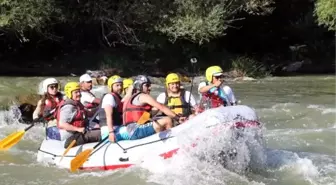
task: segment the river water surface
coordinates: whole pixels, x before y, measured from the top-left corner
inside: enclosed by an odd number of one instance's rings
[[[272,77],[255,81],[235,82],[229,82],[241,104],[247,105],[255,109],[264,125],[264,137],[266,144],[265,151],[266,163],[261,170],[242,174],[236,174],[223,168],[190,156],[164,161],[157,159],[149,162],[145,165],[116,171],[102,172],[85,172],[71,173],[67,170],[36,162],[36,151],[44,137],[44,127],[36,126],[27,132],[21,142],[6,152],[0,152],[0,169],[1,185],[39,184],[43,185],[62,184],[84,185],[99,184],[130,184],[134,185],[157,184],[254,184],[286,185],[293,184],[335,184],[336,172],[336,137],[335,133],[336,129],[335,84],[335,76],[302,76],[300,77]],[[8,111],[0,111],[0,138],[4,138],[14,131],[25,128],[25,124],[19,124]],[[27,84],[27,88],[31,88],[39,82],[42,78],[18,78],[10,79],[11,84],[7,78],[2,78],[0,84],[4,88],[10,89],[19,84]],[[153,85],[153,96],[163,89],[163,85]],[[196,96],[196,87],[192,91]],[[30,83],[21,82],[25,80]],[[195,83],[199,82],[198,78]]]

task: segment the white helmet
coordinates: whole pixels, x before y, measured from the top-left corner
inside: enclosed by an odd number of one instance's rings
[[[59,84],[59,82],[54,78],[49,78],[45,79],[42,83],[42,85],[43,93],[47,93],[48,91],[48,86],[52,84]]]

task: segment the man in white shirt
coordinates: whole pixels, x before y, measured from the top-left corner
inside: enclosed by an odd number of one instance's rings
[[[119,95],[122,93],[123,89],[123,80],[120,76],[116,75],[114,75],[108,79],[108,87],[110,91],[110,93],[105,94],[102,99],[102,101],[99,112],[99,118],[102,136],[102,138],[108,136],[110,141],[115,141],[115,139],[119,140],[122,135],[126,133],[127,134],[125,129],[124,127],[120,128],[121,125],[122,127],[123,121],[122,123],[123,106],[122,97]]]
[[[195,99],[191,93],[190,92],[180,88],[181,86],[181,80],[178,74],[174,73],[171,73],[167,75],[166,80],[166,92],[164,92],[158,95],[157,100],[160,103],[165,105],[175,113],[181,116],[185,119],[183,120],[190,118],[190,116],[193,116],[194,111],[196,107],[196,103]]]
[[[81,90],[81,97],[80,101],[84,106],[85,108],[89,109],[93,109],[97,107],[100,103],[101,100],[98,98],[96,98],[94,94],[90,92],[92,88],[92,78],[87,74],[83,74],[79,79]]]

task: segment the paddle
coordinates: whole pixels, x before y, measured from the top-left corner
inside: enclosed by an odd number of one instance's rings
[[[79,138],[81,134],[77,134],[79,135],[76,137],[77,138],[72,141],[64,152],[59,162],[61,162],[64,157],[68,152],[76,143],[77,139]]]
[[[78,134],[78,135],[69,145],[64,152],[59,162],[61,162],[64,157],[68,152],[76,143],[76,142],[81,135],[82,134]],[[99,112],[99,109],[92,117],[89,121],[89,126],[98,114]]]
[[[48,117],[54,113],[56,109],[54,109],[48,113],[46,116],[33,120],[33,123],[22,131],[18,131],[13,133],[2,140],[0,142],[0,150],[7,150],[16,144],[21,140],[24,135],[26,131],[30,130],[35,124],[36,122],[40,122],[41,121],[46,117]]]
[[[191,81],[191,85],[189,97],[188,103],[189,107],[189,111],[191,111],[191,106],[190,102],[192,93],[193,85],[194,78],[195,74],[195,65],[193,65],[197,63],[197,59],[195,58],[191,58],[190,60],[192,67],[193,71],[193,75]],[[190,112],[189,112],[190,114],[192,113]]]
[[[110,137],[108,136],[105,137],[105,138],[98,143],[91,149],[87,149],[80,153],[73,159],[71,160],[70,169],[71,172],[74,172],[82,166],[87,160],[91,155],[92,151],[93,151],[103,143]],[[145,123],[146,122],[150,119],[150,113],[146,112],[144,112],[142,116],[139,118],[138,123],[141,124]],[[123,152],[127,151],[122,147],[120,146],[118,142],[115,143],[125,151]]]

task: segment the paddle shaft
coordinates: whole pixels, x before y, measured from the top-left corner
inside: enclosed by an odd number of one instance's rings
[[[42,121],[44,118],[48,117],[54,113],[56,109],[56,108],[52,110],[48,113],[48,114],[42,117],[38,118],[34,120],[33,119],[33,123],[31,125],[24,129],[25,132],[29,130],[34,126],[36,122]]]
[[[93,151],[95,149],[100,145],[106,141],[109,137],[110,136],[106,136],[105,138],[98,143],[93,147]],[[118,142],[114,142],[125,152],[123,153],[127,153],[127,150],[122,147]]]
[[[109,138],[109,136],[106,136],[106,137],[94,146],[93,149],[95,149]]]
[[[96,148],[100,146],[98,145],[100,145],[106,141],[109,137],[110,136],[106,136],[106,137],[94,146],[92,150],[96,149]],[[118,142],[114,142],[125,152],[123,153],[127,153],[127,150],[122,147]]]
[[[189,113],[191,114],[191,105],[190,102],[192,93],[193,85],[194,78],[195,74],[195,65],[193,65],[197,63],[197,59],[195,58],[191,58],[190,61],[191,61],[192,69],[193,70],[192,72],[193,74],[191,75],[193,75],[191,80],[191,84],[189,98],[188,102],[189,110],[187,111],[190,111]]]

